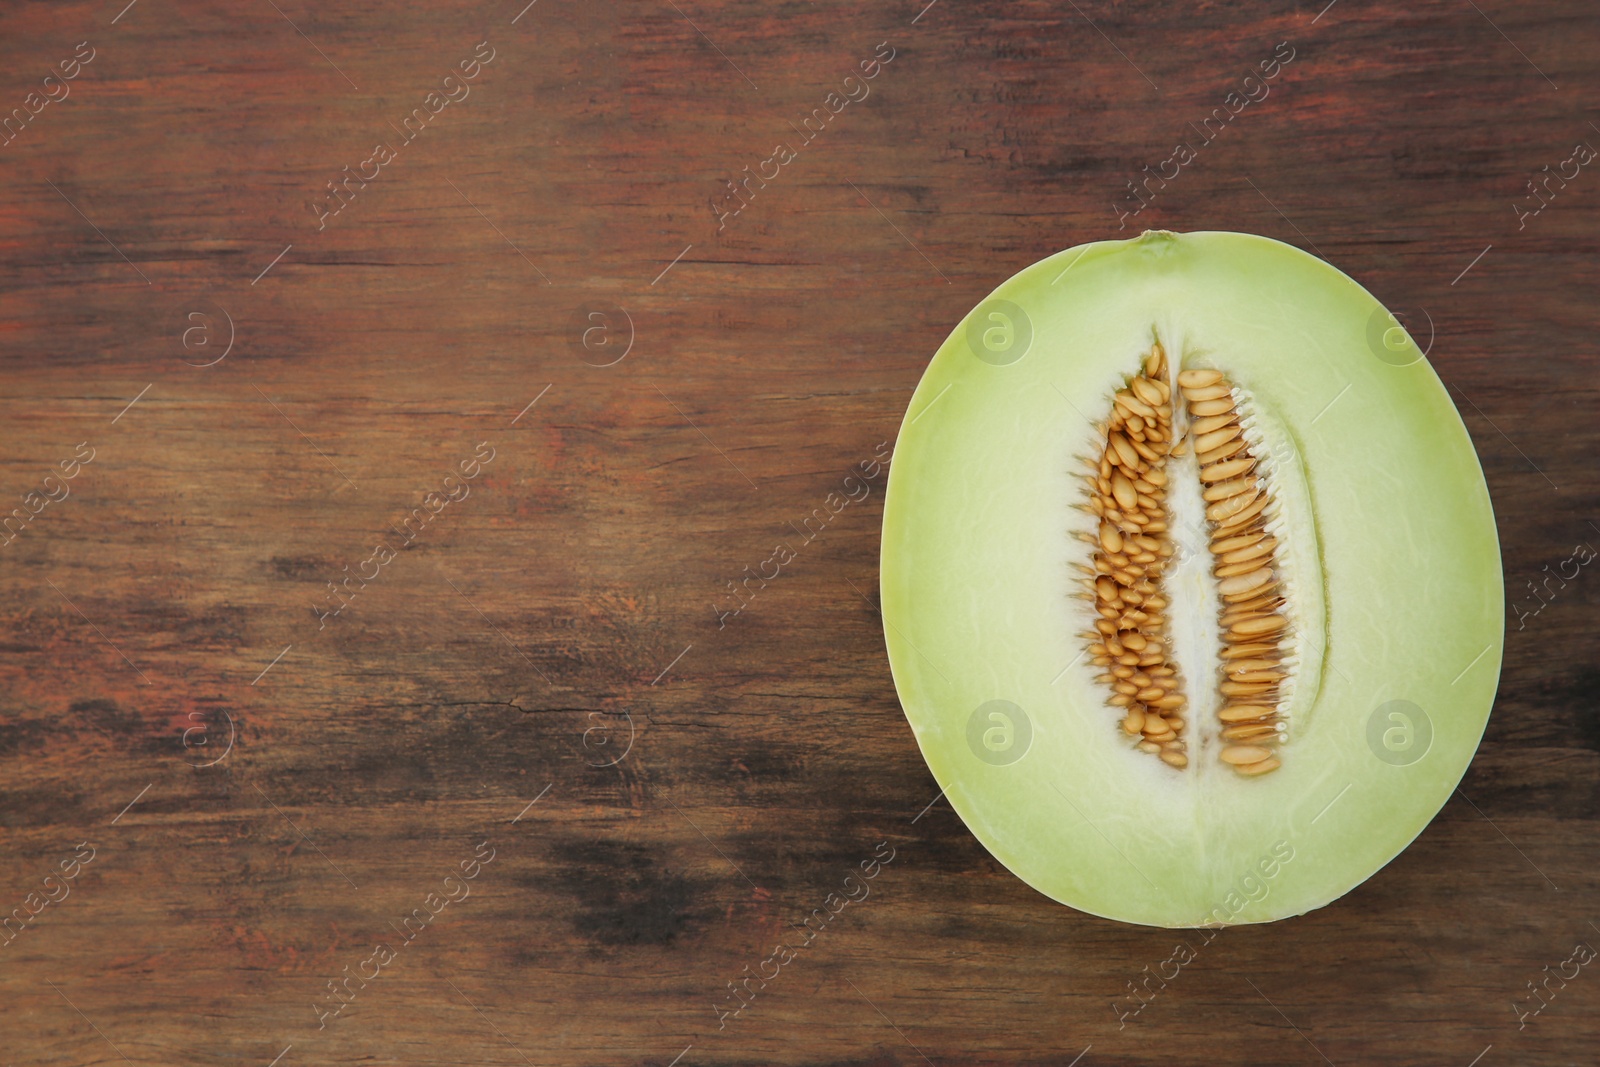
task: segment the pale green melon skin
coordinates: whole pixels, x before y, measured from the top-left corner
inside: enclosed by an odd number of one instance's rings
[[[1459,783],[1483,734],[1498,680],[1505,629],[1500,561],[1491,501],[1470,439],[1442,383],[1408,337],[1380,360],[1368,341],[1377,299],[1328,263],[1280,242],[1242,233],[1157,234],[1072,248],[1021,271],[990,294],[1022,307],[1033,324],[1032,347],[1011,365],[993,366],[973,354],[963,320],[934,356],[914,394],[897,442],[886,494],[881,575],[886,642],[897,691],[924,757],[955,810],[989,851],[1031,887],[1074,908],[1120,921],[1166,927],[1271,921],[1326,905],[1373,875],[1420,833]],[[1302,452],[1325,579],[1326,641],[1321,690],[1284,751],[1284,768],[1259,780],[1210,773],[1203,788],[1123,744],[1086,658],[1069,605],[1070,559],[1088,557],[1067,538],[1079,461],[1131,356],[1149,347],[1152,324],[1175,324],[1214,347],[1213,357],[1293,431]],[[966,734],[973,709],[995,698],[1018,704],[1033,726],[1031,746],[1014,764],[992,765],[977,758]],[[1369,717],[1390,699],[1412,701],[1432,722],[1432,746],[1408,765],[1385,763],[1368,743]]]

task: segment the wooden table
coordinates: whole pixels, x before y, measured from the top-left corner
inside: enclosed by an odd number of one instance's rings
[[[1597,542],[1595,251],[1600,181],[1587,168],[1535,214],[1525,184],[1598,144],[1597,26],[1585,5],[1345,2],[1198,10],[1155,3],[307,3],[144,0],[13,4],[0,14],[6,108],[17,107],[2,165],[4,591],[0,949],[6,1063],[281,1064],[1577,1064],[1595,1061],[1600,979],[1585,967],[1536,1017],[1525,985],[1600,940],[1598,581],[1587,567],[1535,614],[1513,615],[1493,720],[1462,790],[1411,849],[1345,899],[1304,918],[1198,935],[1116,925],[1057,906],[989,857],[937,795],[901,715],[875,610],[882,477],[807,542],[798,528],[857,465],[888,449],[928,356],[962,315],[1006,276],[1051,252],[1147,227],[1259,231],[1316,251],[1394,307],[1431,324],[1431,360],[1451,389],[1484,462],[1498,517],[1512,611],[1532,612],[1531,582]],[[870,896],[846,907],[733,1018],[728,984],[757,971],[876,852]],[[1294,58],[1208,145],[1202,121],[1285,41]],[[1134,1017],[1128,987],[1188,941],[1198,956]],[[1190,142],[1196,154],[1136,218],[1128,184]],[[735,616],[730,588],[783,544],[802,546]]]

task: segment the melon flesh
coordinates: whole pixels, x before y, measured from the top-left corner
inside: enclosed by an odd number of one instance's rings
[[[916,389],[897,443],[885,503],[881,581],[886,640],[897,691],[924,757],[954,809],[995,857],[1037,890],[1080,911],[1164,928],[1271,921],[1325,905],[1373,875],[1419,834],[1459,782],[1483,733],[1499,675],[1504,627],[1499,552],[1487,488],[1467,433],[1443,386],[1421,353],[1372,295],[1324,261],[1270,239],[1244,234],[1151,232],[1132,240],[1081,245],[1033,265],[1001,285],[942,345]],[[1170,642],[1184,669],[1192,736],[1187,767],[1177,769],[1134,749],[1085,650],[1092,611],[1077,595],[1097,520],[1084,509],[1086,462],[1104,451],[1108,404],[1156,340],[1176,368],[1220,368],[1248,399],[1258,448],[1269,456],[1296,663],[1276,772],[1245,779],[1217,760],[1213,669],[1218,638],[1216,596],[1203,543],[1184,520],[1173,522],[1178,561],[1166,571]],[[1180,520],[1200,510],[1199,487],[1174,458],[1170,505]]]

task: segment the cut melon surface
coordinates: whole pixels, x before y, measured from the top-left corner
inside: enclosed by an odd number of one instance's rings
[[[1483,733],[1498,680],[1504,631],[1500,557],[1488,491],[1468,435],[1445,389],[1409,335],[1372,295],[1326,262],[1278,242],[1247,234],[1150,232],[1131,240],[1080,245],[1033,265],[1002,284],[954,330],[930,363],[909,405],[891,465],[884,513],[881,588],[887,647],[898,695],[926,762],[959,816],[996,858],[1042,894],[1097,916],[1167,928],[1272,921],[1323,906],[1369,878],[1418,835],[1459,783]],[[1147,642],[1152,653],[1114,679],[1115,656]],[[1231,435],[1242,441],[1196,456],[1195,445]],[[1240,724],[1252,700],[1265,704],[1264,718]],[[1232,417],[1234,430],[1193,433]],[[1239,626],[1273,631],[1265,638],[1239,636]]]

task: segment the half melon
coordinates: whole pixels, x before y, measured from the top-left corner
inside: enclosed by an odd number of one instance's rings
[[[881,586],[889,658],[901,703],[929,767],[966,825],[1003,864],[1042,893],[1086,912],[1132,923],[1176,927],[1270,921],[1324,906],[1374,874],[1419,834],[1458,784],[1481,738],[1496,688],[1503,641],[1502,580],[1493,511],[1474,449],[1447,392],[1402,324],[1362,287],[1324,261],[1276,241],[1247,234],[1148,232],[1134,240],[1083,244],[1029,267],[1000,286],[951,333],[928,367],[910,403],[895,450],[885,502]]]

